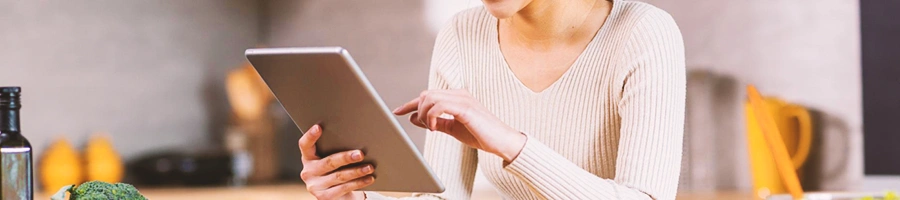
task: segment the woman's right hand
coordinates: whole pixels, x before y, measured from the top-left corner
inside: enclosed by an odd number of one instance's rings
[[[351,168],[339,169],[344,166],[362,161],[364,154],[359,150],[353,150],[336,153],[323,158],[317,157],[315,144],[322,134],[321,126],[314,124],[299,140],[298,145],[302,155],[302,160],[303,168],[300,175],[302,180],[306,183],[307,190],[318,199],[365,199],[365,194],[356,190],[370,185],[374,182],[374,178],[371,174],[375,171],[372,165],[365,165]]]

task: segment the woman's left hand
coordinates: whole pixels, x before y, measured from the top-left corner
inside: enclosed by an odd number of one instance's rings
[[[394,110],[394,114],[403,115],[416,111],[410,117],[410,121],[417,126],[431,130],[443,132],[452,136],[464,144],[499,156],[508,162],[514,160],[523,147],[526,139],[523,134],[504,123],[485,108],[465,90],[427,90],[422,92],[420,96]],[[453,119],[440,118],[444,114],[452,115]]]

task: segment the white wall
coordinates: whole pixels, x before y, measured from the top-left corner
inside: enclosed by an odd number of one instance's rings
[[[430,29],[433,33],[437,34],[438,31],[445,26],[448,21],[457,13],[466,9],[478,6],[483,6],[482,0],[424,0],[424,5],[425,16]]]
[[[827,190],[855,188],[859,185],[862,175],[862,120],[859,15],[858,0],[786,1],[742,1],[686,0],[674,1],[646,0],[671,13],[679,25],[684,35],[688,68],[692,70],[704,70],[733,77],[743,84],[755,84],[764,94],[777,96],[819,111],[824,115],[822,142],[825,151],[818,162],[822,165],[818,175],[822,178],[820,188]],[[742,188],[749,188],[749,179],[744,175],[739,175],[730,186]],[[747,155],[745,151],[735,154],[737,162],[743,162]],[[739,132],[736,138],[743,144],[743,132]],[[746,172],[746,164],[737,166]]]
[[[243,49],[256,45],[258,15],[256,2],[251,0],[197,0],[193,1],[0,1],[0,85],[17,85],[23,87],[22,130],[39,155],[53,139],[64,137],[80,147],[92,132],[105,131],[112,135],[113,145],[127,158],[168,147],[200,147],[214,143],[211,139],[221,128],[227,118],[227,104],[222,83],[225,71],[244,62]]]

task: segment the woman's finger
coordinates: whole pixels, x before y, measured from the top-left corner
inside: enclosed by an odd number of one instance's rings
[[[448,90],[427,90],[422,92],[419,96],[395,109],[393,113],[397,115],[403,115],[408,114],[414,111],[417,111],[422,100],[427,96],[434,94],[443,94],[462,95],[461,93]]]
[[[325,191],[326,194],[331,194],[334,196],[340,196],[348,193],[362,188],[371,185],[375,181],[374,177],[370,175],[360,178],[334,186],[330,188]]]
[[[421,99],[421,96],[414,99],[395,109],[393,112],[396,115],[404,115],[417,110],[419,104]]]
[[[466,104],[453,101],[447,101],[435,105],[429,109],[428,113],[426,113],[426,121],[431,130],[450,131],[454,128],[455,122],[459,113],[463,113],[469,106]],[[453,117],[453,119],[445,119],[440,117],[445,115],[445,114]]]
[[[449,134],[455,134],[454,130],[463,130],[467,128],[460,123],[456,123],[455,119],[436,118],[435,130]],[[426,125],[418,120],[418,113],[413,113],[409,118],[410,122],[420,128],[427,129]]]
[[[443,115],[445,110],[456,105],[451,105],[454,103],[452,103],[447,102],[440,104],[436,104],[430,108],[426,114],[426,123],[429,129],[433,131],[438,129],[437,128],[437,121],[441,115]]]
[[[456,110],[451,110],[466,104],[468,97],[458,94],[453,93],[450,91],[440,91],[438,92],[432,92],[422,99],[418,112],[421,113],[418,117],[427,127],[431,127],[432,131],[434,126],[433,122],[436,120],[428,118],[432,108],[437,105],[447,104],[452,107],[445,106],[443,112],[437,113],[439,117],[444,111],[451,115],[455,115]]]
[[[457,134],[456,130],[465,130],[466,128],[465,126],[460,123],[456,123],[458,122],[454,119],[451,119],[437,118],[436,121],[435,129],[438,131],[453,135]]]
[[[319,189],[325,189],[354,180],[373,173],[375,168],[371,165],[365,165],[365,166],[346,169],[339,170],[328,175],[324,177],[325,179],[318,187],[323,187]]]
[[[421,121],[420,122],[418,115],[420,114],[418,113],[412,113],[414,114],[410,115],[409,120],[412,124],[417,126],[421,128],[427,129],[426,125]]]
[[[311,127],[298,141],[298,146],[301,152],[301,157],[304,161],[317,160],[320,158],[316,154],[316,150],[315,145],[316,141],[320,138],[322,130],[320,125],[316,124]]]
[[[344,166],[362,161],[364,157],[362,151],[358,150],[351,150],[333,154],[329,156],[317,161],[314,165],[311,173],[316,174],[326,174]]]
[[[432,126],[429,122],[427,113],[429,113],[430,109],[437,104],[453,98],[454,97],[446,93],[446,91],[432,91],[428,92],[423,92],[421,97],[421,101],[418,106],[418,113],[420,113],[418,116],[419,120],[424,124],[426,128],[433,131]]]

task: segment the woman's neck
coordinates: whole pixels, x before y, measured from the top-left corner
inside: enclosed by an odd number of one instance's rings
[[[521,10],[512,16],[504,20],[506,25],[505,26],[514,32],[516,36],[515,40],[522,42],[540,46],[569,41],[575,33],[577,33],[595,8],[601,8],[611,5],[605,0],[534,0]]]

